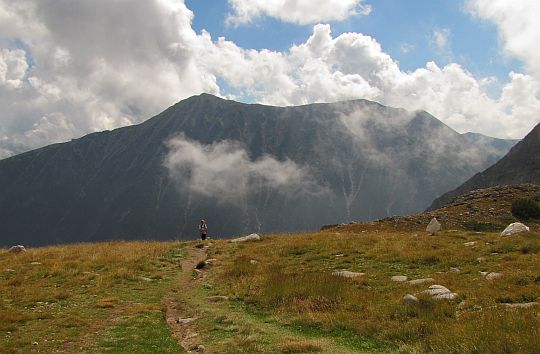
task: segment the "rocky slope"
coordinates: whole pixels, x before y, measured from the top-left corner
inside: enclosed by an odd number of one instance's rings
[[[506,185],[474,190],[459,196],[440,208],[435,210],[412,214],[407,216],[394,216],[367,223],[357,223],[338,225],[339,229],[357,232],[360,230],[365,231],[384,230],[389,231],[396,230],[424,232],[431,219],[435,217],[441,223],[443,230],[465,230],[477,232],[502,232],[510,223],[518,221],[524,222],[533,231],[540,232],[540,220],[519,220],[511,214],[511,206],[514,199],[529,198],[540,202],[540,185],[532,184],[521,184],[513,186]]]
[[[454,131],[426,112],[412,113],[363,100],[292,107],[277,107],[243,104],[204,94],[182,101],[142,124],[89,135],[66,143],[49,146],[0,161],[0,228],[2,245],[20,243],[32,245],[116,239],[187,239],[196,237],[199,218],[207,219],[210,236],[221,237],[244,233],[317,229],[320,225],[352,220],[367,220],[398,214],[402,215],[425,209],[435,196],[453,188],[500,156],[489,144],[473,141]]]
[[[436,209],[460,195],[464,194],[472,190],[500,185],[514,185],[524,183],[531,183],[540,184],[540,124],[538,124],[525,138],[511,149],[506,156],[484,171],[473,176],[463,184],[455,189],[442,195],[433,202],[429,209],[432,210]]]

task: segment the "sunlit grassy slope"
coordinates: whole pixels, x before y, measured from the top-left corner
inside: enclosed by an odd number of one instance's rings
[[[488,189],[465,196],[449,206],[432,212],[362,224],[341,225],[318,232],[264,236],[260,241],[234,243],[224,240],[197,242],[122,242],[86,244],[29,249],[26,253],[14,254],[0,250],[0,353],[52,352],[83,353],[183,353],[179,340],[188,349],[203,350],[208,353],[293,353],[310,352],[333,353],[380,352],[425,353],[540,353],[540,220],[527,220],[532,232],[506,237],[499,236],[500,229],[515,219],[509,210],[513,196],[538,198],[538,187],[528,186],[521,188]],[[432,284],[443,285],[459,295],[455,300],[436,300],[423,293]],[[174,316],[196,319],[186,325],[171,325],[175,334],[171,334],[165,320],[165,310],[175,309]],[[422,230],[433,215],[443,222],[443,231],[432,237]],[[391,276],[404,275],[409,279],[434,278],[431,282],[420,284],[392,281]],[[366,274],[352,279],[332,275],[338,269]],[[419,304],[407,304],[402,301],[405,294],[417,295]],[[205,248],[208,261],[197,264]],[[499,277],[489,280],[488,273],[499,273]],[[203,273],[190,269],[196,265]]]
[[[175,286],[173,280],[178,272],[180,261],[184,254],[184,245],[176,243],[114,242],[115,243],[85,244],[31,249],[22,254],[10,254],[6,251],[0,251],[0,353],[56,352],[177,353],[183,351],[170,333],[165,322],[161,302],[162,297]]]
[[[540,233],[530,233],[501,238],[498,234],[448,230],[434,236],[416,232],[366,232],[335,229],[325,232],[268,237],[258,242],[239,244],[220,242],[211,247],[209,257],[217,259],[206,279],[189,301],[208,320],[200,328],[206,341],[222,352],[291,352],[314,351],[337,352],[445,352],[452,353],[493,352],[540,352],[540,307],[535,305],[528,308],[512,308],[506,304],[537,302],[540,295]],[[460,295],[455,301],[435,300],[420,293],[432,284],[441,284]],[[395,275],[404,275],[411,279],[432,277],[435,282],[418,285],[394,282],[389,278]],[[333,276],[331,272],[342,269],[365,273],[361,278],[349,279]],[[224,303],[200,302],[210,295],[229,295],[229,301]],[[408,305],[401,302],[404,294],[417,294],[420,300],[419,305]],[[488,280],[479,272],[498,272],[503,274],[500,278]]]

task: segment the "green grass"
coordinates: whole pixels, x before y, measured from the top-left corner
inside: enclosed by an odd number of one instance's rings
[[[5,251],[0,252],[0,342],[1,351],[13,353],[26,353],[31,351],[48,352],[68,352],[116,350],[120,352],[129,352],[130,345],[161,342],[166,343],[171,352],[183,350],[168,332],[160,302],[163,296],[176,286],[173,281],[178,273],[181,257],[185,254],[184,245],[177,243],[114,242],[97,244],[82,244],[31,249],[22,254],[11,254]],[[121,339],[130,338],[131,344]],[[105,343],[100,338],[109,338]]]
[[[464,231],[444,231],[435,237],[419,232],[371,230],[364,232],[356,225],[350,228],[331,229],[314,233],[267,236],[260,241],[236,244],[225,241],[213,241],[206,257],[216,259],[212,266],[202,267],[202,276],[188,268],[183,270],[200,280],[178,282],[181,262],[188,252],[200,252],[196,243],[165,243],[121,242],[64,246],[33,249],[19,256],[0,251],[0,352],[16,353],[45,352],[177,353],[184,351],[170,332],[164,319],[163,298],[174,299],[182,310],[182,316],[197,318],[189,327],[198,334],[195,343],[204,345],[208,351],[222,353],[294,353],[305,352],[328,353],[385,352],[419,353],[540,352],[540,306],[518,309],[504,305],[540,301],[540,234],[534,232],[503,238],[494,233],[480,233]],[[404,275],[411,279],[430,277],[460,295],[456,301],[435,300],[422,293],[430,284],[413,285],[390,281],[392,275]],[[352,279],[333,276],[332,272],[343,269],[366,274]],[[418,295],[419,305],[405,305],[400,299],[408,293]],[[504,276],[492,281],[486,280],[480,272],[501,272]],[[208,296],[225,295],[223,301],[209,301]],[[195,268],[199,259],[189,258]],[[463,243],[476,241],[471,247]]]

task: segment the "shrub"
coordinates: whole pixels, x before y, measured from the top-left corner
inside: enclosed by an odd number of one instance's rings
[[[537,202],[530,198],[520,198],[522,199],[517,199],[512,203],[511,210],[512,213],[515,217],[523,219],[531,219],[531,218],[535,219],[540,218],[540,206]]]

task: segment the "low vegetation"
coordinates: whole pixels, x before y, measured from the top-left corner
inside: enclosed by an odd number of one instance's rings
[[[532,198],[521,198],[516,200],[512,203],[511,210],[512,213],[515,217],[526,220],[531,219],[540,219],[540,204]]]
[[[184,254],[184,245],[176,243],[114,242],[95,244],[82,244],[32,249],[20,254],[11,254],[6,251],[0,252],[0,348],[0,352],[15,353],[41,352],[45,353],[56,352],[146,352],[177,353],[183,351],[165,325],[161,298],[175,286],[173,281],[178,271],[179,263]]]
[[[266,237],[262,241],[242,244],[218,242],[212,247],[209,256],[218,260],[202,284],[185,300],[210,320],[199,327],[205,343],[221,352],[394,352],[438,352],[442,353],[507,352],[538,353],[540,349],[538,306],[522,308],[507,305],[537,302],[540,296],[540,234],[532,233],[503,238],[495,233],[448,231],[432,236],[422,233],[392,232],[354,232],[341,227],[340,231]],[[431,284],[443,285],[459,295],[457,300],[436,300],[422,293]],[[393,275],[404,275],[411,279],[434,277],[434,282],[415,285],[390,280]],[[349,279],[332,275],[334,271],[343,269],[366,274],[360,277]],[[201,299],[214,295],[224,295],[230,297],[227,303],[210,304]],[[411,306],[402,302],[404,294],[416,294],[420,303]],[[487,280],[486,273],[503,273],[499,278]]]

